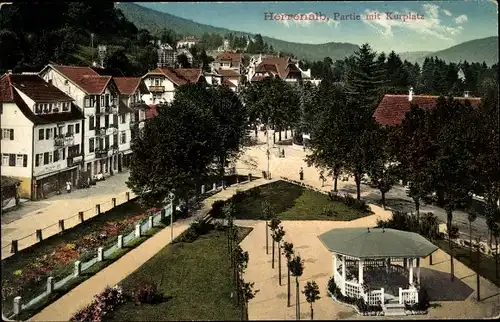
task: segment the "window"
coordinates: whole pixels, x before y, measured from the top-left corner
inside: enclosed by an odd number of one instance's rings
[[[66,158],[66,148],[63,148],[62,151],[62,160],[65,160]]]
[[[105,123],[105,127],[107,128],[109,127],[111,115],[105,115],[104,118]]]
[[[89,151],[90,153],[94,152],[95,149],[94,144],[94,138],[90,138],[89,141]]]
[[[23,163],[23,155],[19,155],[19,153],[16,157],[15,166],[18,167],[22,167]]]
[[[105,105],[105,97],[103,94],[101,97],[100,95],[101,101],[101,106],[104,107]]]
[[[75,126],[75,132],[76,134],[80,133],[80,125],[78,122]]]
[[[120,115],[121,117],[121,124],[127,123],[126,122],[126,114],[124,113]]]
[[[49,153],[47,152],[46,151],[43,155],[43,164],[46,165],[49,163]]]
[[[95,120],[94,116],[90,116],[89,119],[89,130],[93,130],[95,127]]]
[[[126,142],[126,131],[122,131],[121,133],[120,140],[120,144],[125,144]]]
[[[90,97],[85,97],[84,102],[84,107],[91,107],[91,102]]]
[[[39,129],[39,140],[44,140],[44,129]]]
[[[105,94],[105,105],[106,107],[110,106],[110,96],[109,94]]]
[[[62,110],[65,111],[69,111],[70,103],[65,102],[67,103],[62,103]]]
[[[53,154],[51,153],[49,153],[49,163],[52,163],[53,161]]]
[[[110,143],[110,136],[105,136],[105,146],[106,150],[109,149]],[[101,146],[102,148],[102,143]]]
[[[67,80],[65,80],[64,83],[64,85],[69,85],[69,81]]]
[[[35,113],[40,114],[42,112],[42,108],[40,104],[35,104]]]
[[[155,78],[155,86],[159,86],[160,84],[160,79],[159,78]]]
[[[46,129],[46,139],[51,139],[52,135],[52,129]]]
[[[14,140],[14,130],[12,129],[2,129],[2,139],[5,140]]]
[[[9,155],[7,154],[3,154],[2,157],[2,165],[4,166],[8,166],[9,162]]]
[[[59,160],[59,152],[60,151],[57,150],[53,151],[53,158],[54,162],[58,162]]]
[[[114,134],[116,135],[113,135],[113,143],[114,145],[118,145],[118,134]]]
[[[59,132],[57,132],[59,136],[63,135],[63,126],[59,126],[57,131]]]
[[[49,109],[49,111],[52,111],[53,107],[53,104],[52,103],[48,103]]]
[[[9,166],[15,166],[16,164],[16,155],[14,154],[9,154]]]
[[[68,129],[67,131],[68,135],[73,135],[74,133],[74,126],[75,125],[71,124],[69,126],[68,124]]]

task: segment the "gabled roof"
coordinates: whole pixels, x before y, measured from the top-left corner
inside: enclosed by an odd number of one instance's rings
[[[268,56],[263,58],[262,62],[256,67],[256,72],[272,71],[278,74],[278,76],[283,79],[287,77],[289,64],[292,64],[289,57]]]
[[[90,67],[70,66],[53,65],[49,64],[44,70],[49,67],[51,67],[66,77],[85,92],[90,95],[98,95],[102,94],[108,85],[112,80],[112,76],[102,76],[100,75]]]
[[[251,80],[252,81],[260,81],[269,76],[253,76]]]
[[[35,74],[11,74],[6,77],[10,78],[11,85],[13,86],[33,100],[35,103],[70,101],[74,101],[73,99],[53,85],[48,83],[43,79],[39,76]]]
[[[323,245],[332,252],[361,259],[398,258],[420,258],[428,256],[439,248],[420,235],[416,233],[392,229],[376,228],[340,228],[338,229],[333,229],[318,236]]]
[[[144,77],[151,75],[161,75],[166,77],[176,85],[181,86],[179,85],[184,85],[190,83],[197,83],[202,75],[202,69],[198,68],[182,68],[176,69],[168,67],[163,68],[157,68],[152,71],[147,73]]]
[[[240,53],[227,52],[223,52],[218,55],[215,61],[220,63],[229,61],[233,64],[240,64],[242,60],[242,54]]]
[[[378,123],[382,125],[394,126],[401,124],[407,112],[409,112],[411,108],[411,104],[416,104],[420,108],[427,110],[436,108],[438,96],[420,95],[413,95],[411,103],[409,99],[408,95],[392,95],[386,94],[383,98],[374,112],[373,116]],[[468,100],[472,106],[477,106],[480,102],[481,98],[473,98],[455,97],[455,99],[463,101]]]
[[[216,72],[223,77],[239,78],[241,75],[237,72],[231,69],[220,69]]]
[[[150,106],[146,109],[145,114],[146,119],[148,119],[156,117],[159,113],[158,114],[158,109],[157,105],[148,105]]]
[[[141,77],[114,77],[113,79],[121,95],[122,94],[130,95],[134,94],[141,84],[141,82],[143,82]]]

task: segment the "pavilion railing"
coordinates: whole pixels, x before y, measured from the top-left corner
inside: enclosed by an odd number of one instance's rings
[[[359,298],[361,293],[361,289],[360,284],[352,282],[346,281],[344,281],[345,285],[345,296],[353,297],[355,298]]]
[[[379,289],[381,290],[373,290],[369,292],[364,295],[365,299],[365,302],[370,305],[376,305],[380,304],[383,305],[384,303],[384,288]]]
[[[399,288],[399,300],[400,304],[413,304],[418,303],[418,290],[415,288],[405,289]]]
[[[409,273],[407,268],[402,267],[404,266],[398,265],[391,265],[391,269],[396,272],[404,276],[408,276]]]

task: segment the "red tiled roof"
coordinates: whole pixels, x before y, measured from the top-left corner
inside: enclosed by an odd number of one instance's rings
[[[159,113],[158,114],[158,109],[157,105],[149,105],[149,106],[145,111],[145,115],[146,119],[148,119],[156,117]]]
[[[255,76],[250,80],[253,81],[260,81],[264,79],[265,77],[269,77],[267,76]]]
[[[176,85],[178,86],[190,83],[197,83],[199,79],[202,75],[202,69],[198,68],[183,68],[175,69],[169,67],[165,68],[158,68],[148,73],[144,76],[151,75],[162,75],[166,77]]]
[[[98,95],[102,93],[105,89],[110,81],[112,77],[110,76],[102,76],[89,67],[69,66],[53,65],[49,65],[64,75],[74,83],[83,89],[88,94],[94,95]]]
[[[223,62],[231,61],[232,64],[240,64],[242,60],[242,54],[240,53],[226,52],[222,52],[224,53],[219,54],[216,59],[215,61],[220,63]]]
[[[38,103],[45,102],[53,102],[70,101],[74,101],[74,100],[56,87],[48,83],[38,75],[28,74],[9,74],[11,84],[34,101]]]
[[[394,126],[401,124],[407,112],[409,112],[411,107],[411,103],[416,104],[420,108],[427,110],[435,108],[437,104],[437,100],[438,96],[414,95],[411,102],[409,100],[407,95],[390,95],[386,94],[383,98],[374,112],[373,116],[378,123],[382,125]],[[468,99],[472,106],[477,106],[480,102],[481,98],[472,98],[456,97],[455,99],[464,101]]]
[[[114,77],[115,84],[117,85],[118,89],[121,94],[131,95],[135,93],[135,92],[139,86],[142,79],[139,77]]]
[[[280,77],[280,78],[284,79],[286,76],[288,72],[287,71],[289,63],[290,65],[290,61],[289,57],[284,57],[268,56],[264,58],[263,58],[262,62],[257,66],[256,71],[262,70],[261,71],[261,72],[268,71],[273,71],[277,72]]]
[[[14,99],[13,94],[13,90],[11,84],[10,78],[10,74],[4,74],[0,79],[0,102],[12,102]]]
[[[231,69],[220,69],[216,72],[220,75],[224,77],[237,78],[241,77],[239,76],[241,75],[237,72]]]
[[[236,87],[237,87],[236,85],[229,81],[230,80],[225,79],[222,83],[222,85],[235,88]]]

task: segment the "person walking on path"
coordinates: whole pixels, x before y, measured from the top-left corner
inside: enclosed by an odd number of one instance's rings
[[[301,181],[303,181],[304,175],[302,166],[299,171],[299,176]]]
[[[324,176],[323,172],[320,172],[320,174],[319,178],[321,182],[321,187],[324,187],[324,182],[325,184],[326,178]]]
[[[70,193],[71,191],[71,182],[69,181],[66,182],[66,187],[67,193]]]

